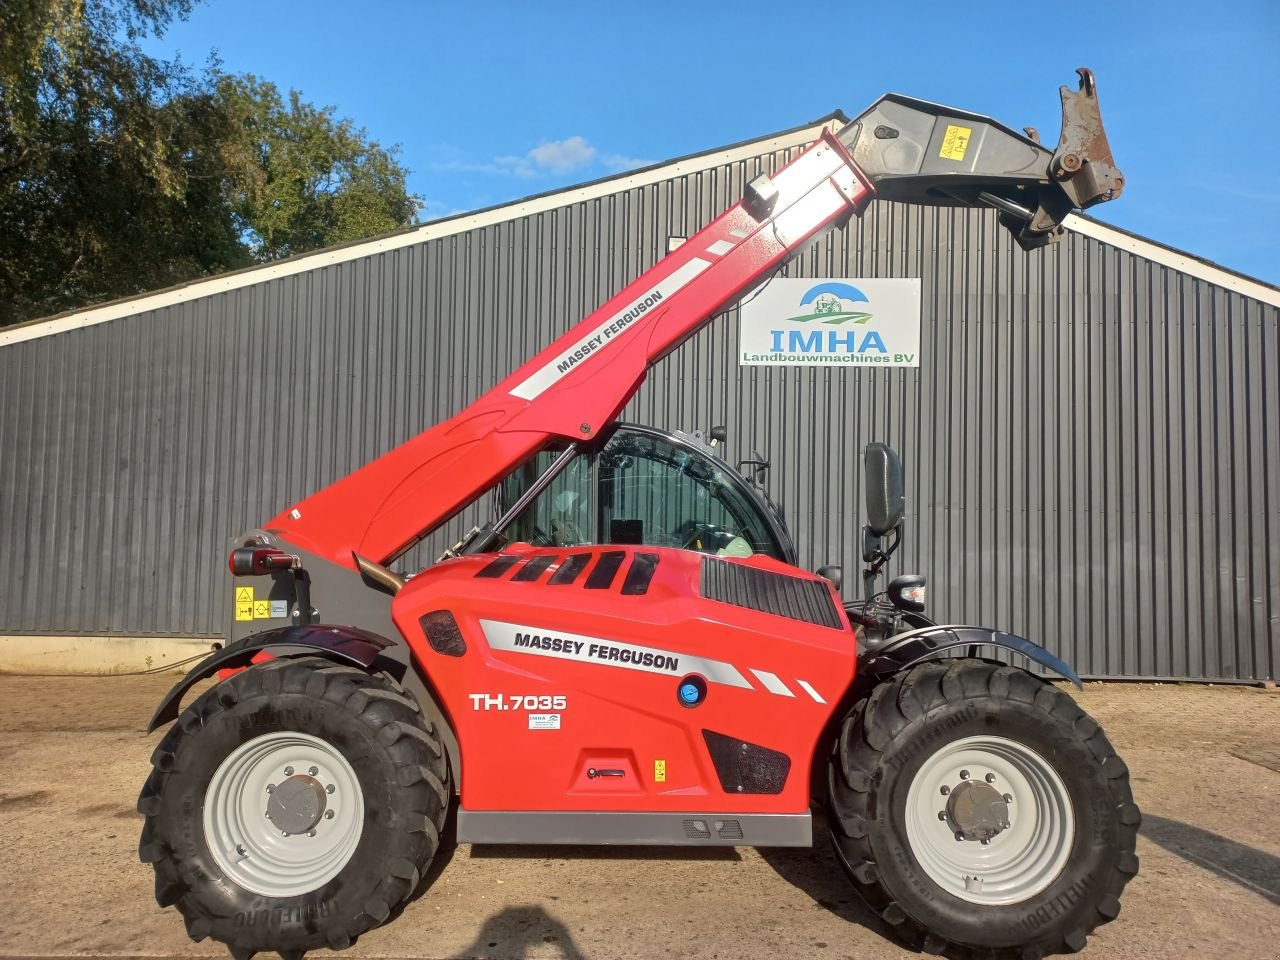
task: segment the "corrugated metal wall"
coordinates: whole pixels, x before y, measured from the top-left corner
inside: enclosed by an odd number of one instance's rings
[[[896,569],[928,573],[932,611],[946,620],[994,624],[1044,643],[1087,675],[1245,679],[1275,677],[1280,644],[1280,363],[1277,310],[1078,234],[1046,252],[1024,256],[988,212],[945,211],[876,203],[865,219],[812,248],[788,269],[791,276],[923,277],[922,366],[917,370],[738,368],[736,311],[704,331],[655,370],[626,417],[673,429],[729,425],[731,458],[757,447],[772,459],[771,491],[789,516],[804,566],[843,561],[854,585],[861,506],[860,450],[870,440],[886,440],[902,453],[908,472],[908,537]],[[229,601],[223,567],[228,539],[464,405],[665,253],[670,236],[686,236],[740,196],[747,179],[786,160],[781,152],[158,310],[0,348],[0,633],[218,634]],[[418,550],[423,563],[476,517],[474,510]]]

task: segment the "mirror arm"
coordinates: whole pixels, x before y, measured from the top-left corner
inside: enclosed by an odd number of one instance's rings
[[[863,572],[865,600],[870,603],[875,593],[875,582],[880,572],[901,545],[904,534],[905,521],[900,520],[896,527],[892,530],[893,540],[887,547],[883,546],[883,537],[875,537],[868,527],[864,527],[864,561],[870,565]]]

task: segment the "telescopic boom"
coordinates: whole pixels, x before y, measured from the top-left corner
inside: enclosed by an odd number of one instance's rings
[[[986,117],[895,94],[885,96],[837,133],[826,132],[783,170],[753,179],[741,200],[458,415],[423,432],[356,471],[284,510],[264,527],[291,543],[355,570],[358,557],[385,565],[554,439],[585,442],[611,423],[638,389],[648,369],[785,262],[811,238],[862,213],[874,197],[931,205],[989,205],[1001,211],[1001,221],[1028,250],[1055,240],[1068,213],[1118,196],[1123,187],[1102,127],[1092,74],[1082,68],[1079,91],[1062,88],[1063,132],[1054,152],[1041,145],[1031,129],[1026,137]]]

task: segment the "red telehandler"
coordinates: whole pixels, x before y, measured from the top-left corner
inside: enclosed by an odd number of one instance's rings
[[[1062,88],[1063,130],[1056,151],[980,115],[889,94],[838,132],[825,134],[782,170],[755,178],[737,203],[472,405],[237,539],[229,559],[237,618],[227,644],[184,678],[159,705],[150,729],[169,724],[139,798],[142,861],[154,865],[158,903],[179,908],[191,938],[222,940],[236,957],[346,947],[407,903],[437,852],[447,811],[456,806],[457,840],[473,843],[811,846],[814,796],[819,797],[840,862],[867,903],[910,946],[960,957],[1030,958],[1083,947],[1090,931],[1118,914],[1123,887],[1136,872],[1137,809],[1124,765],[1099,727],[1068,695],[1037,675],[979,654],[1016,654],[1079,684],[1071,668],[1034,643],[991,628],[937,624],[925,615],[923,577],[900,576],[878,593],[877,577],[903,536],[902,467],[887,446],[868,445],[863,597],[842,602],[837,570],[801,571],[780,513],[755,481],[759,463],[737,471],[716,454],[723,430],[704,438],[614,422],[653,365],[822,232],[861,214],[875,196],[931,205],[991,205],[1027,249],[1052,241],[1068,212],[1116,197],[1123,187],[1101,124],[1092,74],[1082,69],[1079,90]],[[394,572],[396,558],[491,489],[496,514],[415,575]],[[179,713],[184,693],[216,672],[223,678]]]

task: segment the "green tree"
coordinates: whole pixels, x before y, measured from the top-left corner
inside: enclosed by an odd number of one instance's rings
[[[0,7],[0,325],[132,294],[412,224],[420,202],[405,190],[406,173],[394,156],[328,108],[315,108],[291,91],[287,106],[273,84],[220,74],[215,63],[202,72],[144,54],[138,40],[188,13],[193,0],[6,0]]]
[[[328,245],[385,233],[414,222],[421,201],[406,191],[406,172],[396,160],[395,149],[384,149],[368,138],[365,129],[356,129],[350,120],[335,119],[333,107],[318,108],[302,100],[298,91],[290,91],[287,103],[275,86],[249,75],[218,77],[216,96],[240,136],[237,153],[243,163],[231,197],[236,219],[256,260],[271,260]]]

